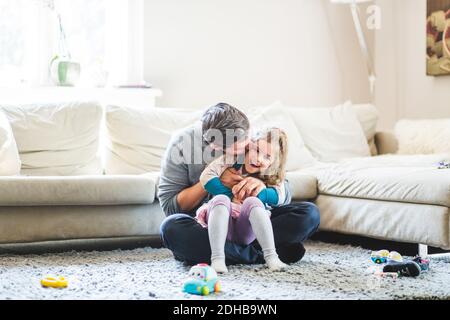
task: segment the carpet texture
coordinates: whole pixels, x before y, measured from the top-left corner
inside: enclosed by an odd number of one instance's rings
[[[369,273],[368,268],[374,265],[369,261],[370,251],[349,246],[333,245],[317,242],[307,242],[307,254],[300,263],[292,264],[287,272],[271,273],[264,265],[248,266],[229,266],[230,273],[221,277],[223,292],[205,298],[186,294],[181,292],[182,283],[186,278],[189,267],[175,261],[169,250],[147,248],[132,250],[120,250],[101,252],[73,252],[54,254],[17,256],[9,255],[0,256],[0,299],[450,299],[450,260],[433,260],[430,271],[416,278],[404,278],[392,279],[380,278]],[[69,287],[65,289],[42,288],[39,281],[44,275],[63,275],[69,279]]]

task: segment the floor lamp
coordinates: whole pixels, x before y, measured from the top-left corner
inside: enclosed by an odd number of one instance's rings
[[[342,4],[349,5],[351,10],[353,20],[355,29],[358,37],[359,44],[367,66],[368,72],[369,77],[368,78],[370,88],[370,92],[372,100],[374,99],[374,93],[375,87],[376,77],[372,55],[370,53],[369,47],[368,47],[365,35],[363,31],[358,4],[363,3],[371,2],[374,0],[329,0],[335,4]]]

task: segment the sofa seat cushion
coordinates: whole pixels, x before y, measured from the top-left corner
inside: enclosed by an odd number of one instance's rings
[[[435,155],[417,155],[411,156],[387,155],[368,158],[358,158],[350,159],[334,164],[321,164],[304,171],[316,175],[320,194],[343,197],[369,199],[444,206],[450,208],[450,169],[438,169],[438,162],[444,160],[450,160],[450,154],[437,154]]]
[[[127,175],[117,176],[99,176],[35,177],[0,177],[0,207],[5,206],[22,206],[85,205],[93,206],[110,205],[149,204],[153,203],[155,198],[156,180],[149,174],[131,176]]]

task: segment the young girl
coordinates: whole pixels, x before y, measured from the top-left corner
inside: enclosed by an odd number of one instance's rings
[[[208,229],[211,251],[211,265],[219,274],[228,272],[225,262],[224,247],[227,240],[243,245],[247,245],[257,239],[262,249],[265,261],[270,269],[274,271],[284,270],[287,266],[277,257],[272,227],[270,219],[270,213],[267,209],[284,203],[285,197],[284,183],[285,173],[285,167],[287,155],[287,136],[281,129],[272,128],[257,134],[247,148],[244,159],[241,163],[227,164],[225,156],[219,158],[209,164],[200,177],[200,181],[206,190],[215,197],[197,210],[197,221]],[[242,195],[236,186],[231,190],[222,184],[220,177],[225,170],[233,166],[243,176],[251,176],[262,180],[267,187],[254,196],[247,196],[244,200]]]

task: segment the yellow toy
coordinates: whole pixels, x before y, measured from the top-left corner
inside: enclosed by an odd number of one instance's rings
[[[41,280],[41,284],[43,287],[62,288],[66,288],[68,285],[68,280],[61,276],[56,277],[50,276],[48,276]]]

